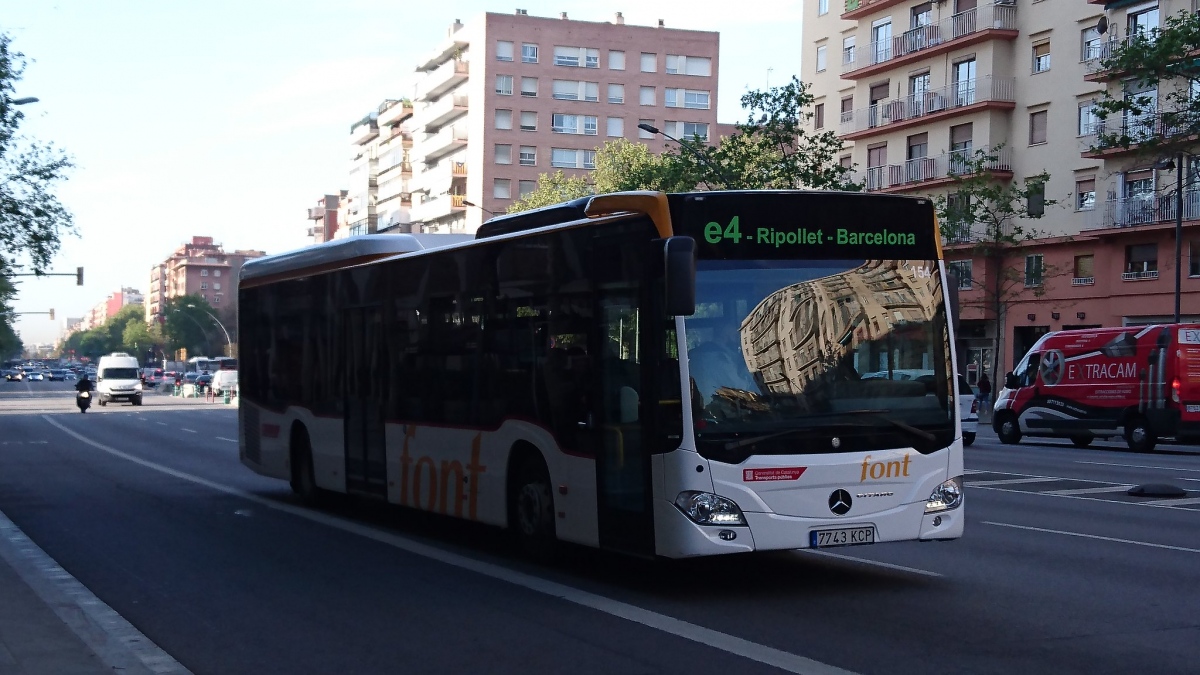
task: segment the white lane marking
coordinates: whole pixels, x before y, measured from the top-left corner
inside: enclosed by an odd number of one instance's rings
[[[1045,491],[1038,493],[1054,496],[1081,495],[1086,494],[1095,494],[1111,492],[1121,492],[1126,491],[1134,485],[1129,484],[1123,485],[1115,485],[1104,487],[1082,488],[1078,489],[1060,490]]]
[[[1162,470],[1175,471],[1196,472],[1200,473],[1200,469],[1193,469],[1174,467],[1155,466],[1147,465],[1136,465],[1116,463],[1095,462],[1076,460],[1075,463],[1095,465],[1112,466],[1131,468],[1153,469]]]
[[[1156,506],[1167,505],[1191,505],[1200,504],[1200,498],[1175,498],[1173,499],[1162,499],[1143,502],[1144,505]]]
[[[173,674],[190,675],[190,671],[156,645],[59,565],[2,513],[0,513],[0,559],[5,560],[25,583],[58,617],[73,632],[94,652],[100,661],[114,671],[141,671],[140,665],[159,675]]]
[[[890,563],[858,558],[850,556],[821,550],[807,549],[802,549],[797,551],[799,553],[828,557],[860,564],[876,566],[932,577],[939,578],[945,576],[941,574],[926,570]]]
[[[974,487],[1031,483],[1036,483],[1051,482],[1065,480],[1073,480],[1054,477],[1032,477],[1030,478],[1011,479],[992,481],[969,481],[964,484],[968,487]]]
[[[1200,549],[1138,541],[1097,535],[1034,527],[988,521],[982,521],[982,524],[1023,530],[1057,534],[1076,537],[1155,548],[1193,553],[1200,553]]]
[[[193,433],[197,433],[196,431],[191,429],[185,428],[181,428],[183,431]]]
[[[1200,478],[1199,478],[1198,478],[1176,477],[1175,480],[1179,480],[1196,482],[1200,482]]]
[[[164,426],[166,426],[166,423],[162,422],[155,422],[158,424]]]
[[[1017,490],[1000,487],[989,487],[980,485],[976,489],[1023,495],[1030,495],[1101,502],[1109,504],[1140,507],[1146,507],[1172,509],[1197,513],[1196,509],[1185,508],[1174,506],[1169,503],[1154,503],[1134,501],[1123,501],[1104,499],[1082,495],[1056,494],[1052,491],[1039,492],[1024,490]]]
[[[228,438],[222,437],[216,437],[217,440],[219,440],[236,443],[239,442],[235,439]]]
[[[405,537],[382,531],[330,515],[275,501],[131,455],[90,439],[69,429],[45,414],[42,419],[81,442],[114,456],[162,473],[256,503],[264,507],[302,518],[385,544],[407,552],[621,618],[685,639],[793,673],[809,675],[853,675],[853,673],[809,658],[750,641],[582,590],[420,543]]]

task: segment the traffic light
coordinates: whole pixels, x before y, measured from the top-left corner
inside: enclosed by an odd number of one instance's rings
[[[55,311],[52,307],[49,311],[49,317],[52,322],[55,318]]]
[[[83,279],[84,267],[77,267],[77,286],[83,286]]]

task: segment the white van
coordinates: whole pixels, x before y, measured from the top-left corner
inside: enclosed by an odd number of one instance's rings
[[[142,391],[141,372],[137,359],[125,353],[116,352],[100,358],[97,367],[97,377],[96,392],[100,406],[104,406],[111,401],[127,401],[139,407],[142,403]]]
[[[218,370],[213,373],[210,385],[214,395],[222,395],[226,390],[236,392],[238,383],[238,371],[234,370]]]

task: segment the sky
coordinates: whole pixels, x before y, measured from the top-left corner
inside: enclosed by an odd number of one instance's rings
[[[77,233],[67,235],[49,271],[74,273],[76,266],[85,267],[85,285],[76,287],[74,277],[24,278],[13,305],[16,312],[56,312],[54,322],[44,315],[22,316],[15,326],[26,344],[55,342],[67,317],[78,317],[124,286],[148,292],[149,269],[193,236],[212,236],[227,249],[259,249],[274,254],[308,245],[306,211],[322,195],[347,186],[350,126],[386,99],[411,95],[418,59],[441,43],[455,18],[466,22],[485,11],[509,13],[520,7],[532,15],[607,22],[620,10],[630,25],[654,25],[662,18],[668,27],[720,31],[718,118],[721,122],[743,121],[739,98],[746,91],[781,84],[800,72],[800,0],[762,0],[751,13],[730,15],[731,4],[723,0],[608,2],[520,0],[505,5],[474,0],[419,4],[411,0],[209,0],[203,3],[156,0],[0,0],[0,28],[28,61],[23,80],[17,83],[15,97],[36,96],[40,102],[23,106],[22,134],[65,150],[77,165],[55,192],[74,216]]]

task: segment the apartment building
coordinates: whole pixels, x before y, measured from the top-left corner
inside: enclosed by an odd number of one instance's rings
[[[237,250],[229,253],[211,237],[197,236],[178,248],[162,262],[152,267],[150,275],[150,286],[145,303],[147,324],[159,320],[165,300],[184,295],[199,294],[216,310],[225,312],[231,317],[237,302],[237,280],[242,266],[247,260],[265,255],[265,251],[253,250]]]
[[[519,9],[515,14],[486,13],[464,24],[456,20],[445,37],[417,65],[413,96],[367,116],[351,129],[356,171],[345,207],[349,234],[385,231],[472,233],[493,213],[503,213],[514,200],[534,189],[539,175],[561,169],[572,175],[594,169],[595,148],[618,137],[647,144],[654,153],[665,149],[667,141],[637,128],[647,122],[675,137],[715,138],[719,33],[641,26],[626,25],[619,12],[610,23],[531,16]]]
[[[318,199],[315,207],[309,207],[307,213],[307,219],[313,223],[307,230],[307,236],[312,239],[312,244],[317,244],[334,239],[338,236],[338,232],[345,228],[340,228],[339,212],[341,201],[347,198],[349,192],[344,190],[336,194],[327,194]]]
[[[1193,9],[1192,0],[1117,1],[1105,4],[1091,0],[1013,0],[986,3],[982,0],[817,0],[805,3],[802,75],[816,97],[816,129],[834,129],[846,143],[841,159],[871,191],[920,195],[946,194],[954,189],[951,173],[962,173],[974,151],[1002,145],[990,167],[1000,180],[1022,181],[1045,170],[1050,174],[1045,197],[1059,201],[1040,219],[1021,223],[1037,237],[1014,248],[1001,263],[974,254],[979,228],[964,227],[947,241],[947,256],[958,271],[963,308],[958,348],[961,365],[973,381],[997,351],[1004,372],[1045,332],[1075,327],[1145,324],[1172,320],[1175,294],[1174,169],[1158,167],[1135,151],[1097,151],[1097,132],[1103,130],[1091,107],[1107,90],[1117,95],[1147,94],[1099,66],[1100,59],[1131,34],[1157,27],[1168,14]],[[1181,299],[1184,320],[1200,320],[1200,201],[1194,188],[1184,191]],[[1002,323],[986,305],[985,293],[1003,273],[1017,278]],[[1107,123],[1143,133],[1162,133],[1161,110]]]

